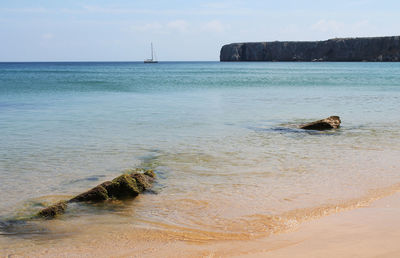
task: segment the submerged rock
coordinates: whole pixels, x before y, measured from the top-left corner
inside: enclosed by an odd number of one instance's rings
[[[156,176],[154,171],[152,170],[146,170],[143,174],[154,179],[155,179]]]
[[[153,179],[153,178],[148,176],[144,174],[143,174],[136,173],[131,175],[136,181],[137,187],[138,187],[140,191],[144,191],[150,189],[152,185]]]
[[[305,124],[300,126],[300,129],[311,130],[323,130],[336,129],[340,127],[340,125],[341,121],[339,116],[331,116],[327,118],[320,120]]]
[[[122,175],[112,180],[111,183],[107,183],[105,186],[109,194],[109,198],[123,199],[131,197],[135,197],[141,192],[137,184],[135,179],[130,175]]]
[[[101,185],[99,185],[95,187],[69,200],[69,202],[100,202],[108,199],[108,193],[106,189]]]
[[[62,201],[48,207],[41,210],[38,214],[39,217],[48,218],[53,218],[64,213],[67,207],[67,203],[66,201]]]
[[[109,199],[121,199],[134,198],[142,192],[151,188],[155,178],[155,174],[153,170],[136,169],[127,172],[133,172],[130,174],[124,174],[116,178],[111,181],[107,181],[85,192],[78,195],[67,201],[63,201],[43,209],[37,214],[39,217],[48,218],[53,218],[65,212],[68,203],[75,202],[80,202],[95,203],[105,201]]]

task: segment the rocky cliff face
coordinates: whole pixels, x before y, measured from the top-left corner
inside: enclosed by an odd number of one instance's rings
[[[228,44],[223,46],[220,53],[220,61],[400,61],[400,36],[393,36],[391,37],[350,38],[340,38],[323,41],[295,42],[281,42],[277,41],[273,42],[237,43]]]

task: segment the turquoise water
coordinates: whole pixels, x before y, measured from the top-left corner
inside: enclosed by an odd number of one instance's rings
[[[398,157],[400,153],[400,63],[265,63],[167,62],[152,65],[139,63],[0,63],[0,218],[8,218],[36,210],[30,204],[36,200],[64,199],[120,174],[125,169],[140,166],[155,168],[159,177],[155,190],[157,194],[146,195],[131,206],[132,210],[124,215],[142,227],[156,227],[160,230],[176,226],[192,229],[200,228],[211,235],[216,232],[246,233],[263,231],[268,225],[262,216],[277,215],[290,211],[337,203],[365,196],[373,190],[385,188],[400,182]],[[330,116],[339,115],[343,121],[341,129],[331,132],[304,132],[294,127],[298,124]]]

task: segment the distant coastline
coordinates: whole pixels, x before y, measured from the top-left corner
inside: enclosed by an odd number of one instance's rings
[[[235,61],[350,61],[387,62],[396,62],[400,61],[400,36],[390,36],[388,37],[343,38],[338,38],[321,41],[286,41],[262,42],[234,43],[222,46],[220,53],[220,61],[224,62]]]

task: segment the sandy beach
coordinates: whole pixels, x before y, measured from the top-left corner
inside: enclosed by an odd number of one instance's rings
[[[304,223],[295,232],[284,233],[266,238],[252,241],[244,241],[199,245],[193,245],[189,243],[181,243],[173,244],[169,247],[157,249],[150,255],[161,256],[170,250],[181,250],[179,256],[210,257],[400,257],[400,248],[398,241],[400,237],[399,223],[400,205],[400,192],[393,195],[379,200],[366,207],[338,213],[329,216]],[[178,254],[173,251],[171,257]]]
[[[249,251],[247,254],[239,255],[241,257],[399,257],[400,253],[400,247],[397,242],[400,237],[399,225],[400,203],[400,194],[398,193],[379,200],[366,207],[339,213],[305,223],[295,232],[272,237],[271,239],[266,241],[265,247],[270,243],[275,246],[258,251]]]
[[[15,255],[15,257],[27,257],[31,256],[42,257],[178,257],[398,257],[400,253],[400,247],[397,242],[400,237],[399,223],[400,205],[400,192],[376,201],[368,206],[338,213],[318,219],[308,221],[302,224],[294,231],[274,235],[260,239],[232,241],[186,241],[182,239],[168,239],[162,240],[153,232],[148,232],[148,236],[143,230],[139,237],[136,230],[125,230],[120,233],[116,231],[109,231],[106,226],[100,233],[98,226],[96,235],[89,229],[79,236],[79,239],[69,238],[62,241],[48,241],[40,245],[28,246],[20,249],[22,253],[7,253],[3,255]]]

